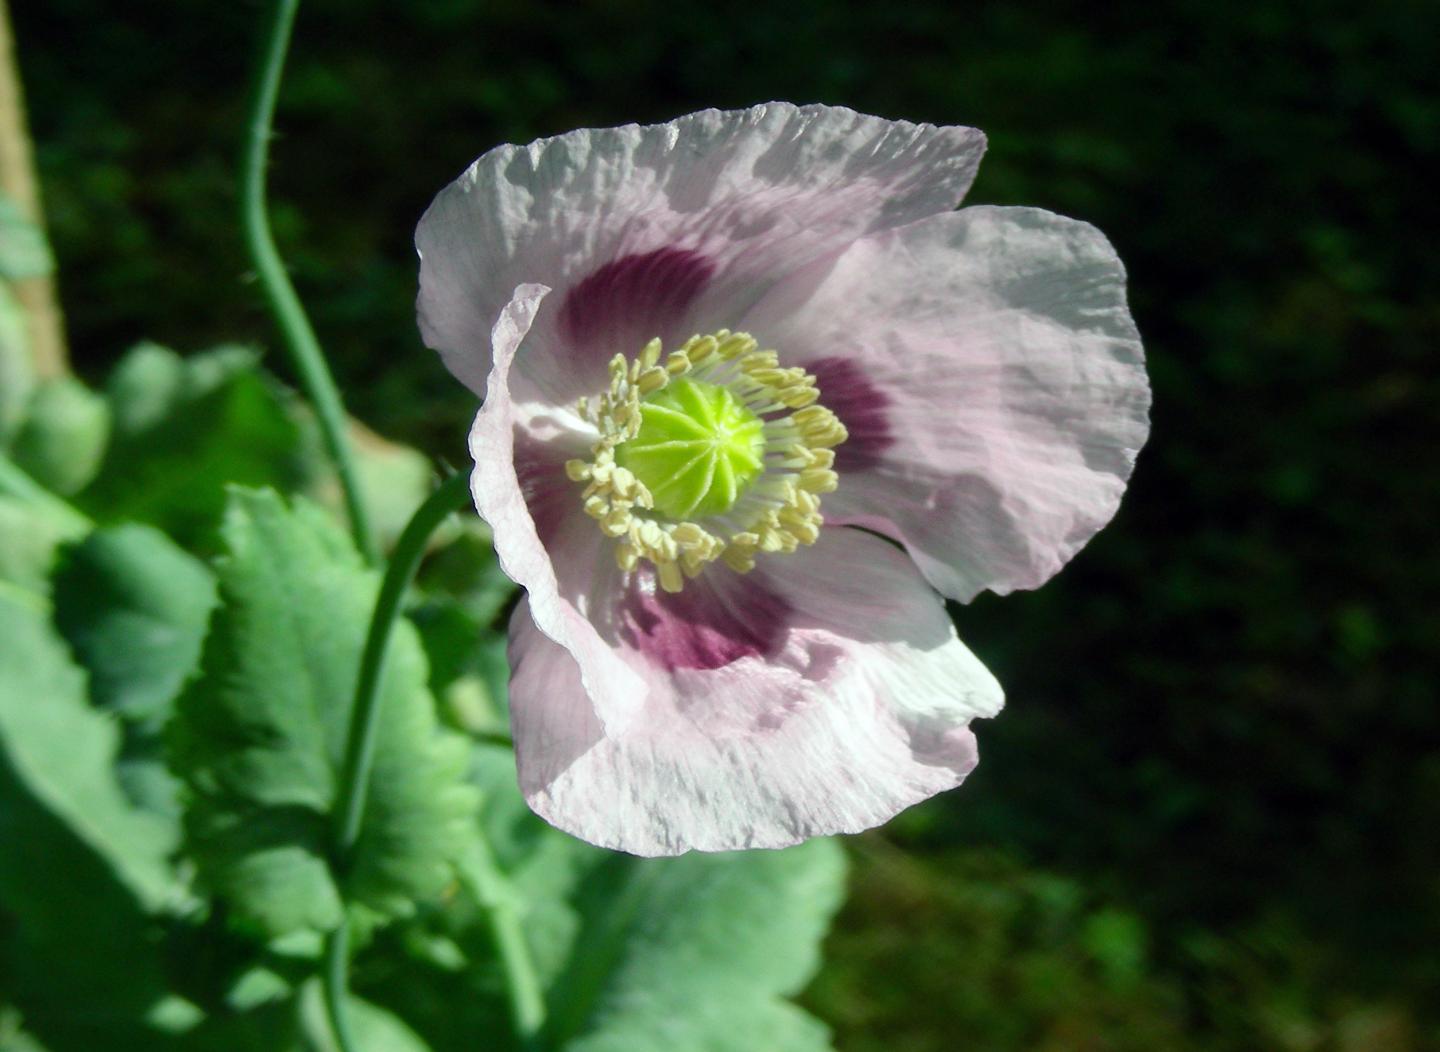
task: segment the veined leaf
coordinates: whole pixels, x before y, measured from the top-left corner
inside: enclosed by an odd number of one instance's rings
[[[783,998],[798,993],[819,965],[819,944],[842,894],[843,859],[835,842],[818,840],[782,851],[683,856],[675,859],[641,860],[615,856],[589,874],[575,901],[582,923],[569,963],[549,992],[549,1032],[556,1047],[574,1052],[645,1052],[682,1048],[696,1052],[746,1052],[759,1048],[807,1052],[829,1049],[826,1028]]]
[[[146,809],[169,815],[178,814],[178,785],[166,766],[161,736],[183,682],[196,670],[210,614],[216,602],[214,578],[207,567],[156,530],[136,523],[98,529],[64,553],[53,583],[56,623],[90,676],[92,702],[122,717],[122,744],[116,774],[129,799]]]
[[[513,760],[507,748],[477,746],[474,773],[484,793],[483,822],[506,885],[487,892],[517,913],[528,948],[528,964],[543,991],[548,1019],[538,1047],[566,1052],[755,1052],[824,1052],[830,1048],[825,1027],[789,1002],[819,966],[819,943],[841,898],[845,860],[837,843],[821,840],[784,850],[643,860],[594,848],[549,827],[528,811],[516,788]],[[467,963],[459,968],[419,955],[361,987],[369,999],[405,1010],[412,1025],[438,1049],[463,1048],[476,1032],[491,1034],[496,1052],[515,1052],[525,1044],[497,1031],[508,1017],[501,964],[485,913],[476,905],[478,878],[466,873],[462,895],[411,941],[420,947],[435,939],[458,946]]]
[[[145,1034],[144,1015],[165,992],[147,913],[178,901],[182,895],[165,860],[174,846],[174,827],[129,807],[112,773],[118,735],[112,719],[86,705],[83,677],[50,627],[47,614],[0,592],[0,845],[0,911],[14,916],[17,927],[0,971],[11,973],[29,1029],[49,1044],[55,1034],[98,1047],[122,1047],[125,1034]]]
[[[271,936],[305,928],[327,930],[341,924],[346,901],[388,916],[406,913],[414,900],[435,895],[449,881],[473,811],[474,791],[464,783],[466,752],[463,741],[437,727],[424,657],[412,626],[397,624],[383,680],[378,745],[359,842],[342,890],[328,863],[339,777],[359,660],[378,585],[377,575],[364,567],[345,536],[321,508],[301,501],[292,510],[273,492],[234,489],[222,531],[227,553],[216,567],[222,601],[206,644],[201,676],[179,700],[174,739],[175,764],[194,796],[187,814],[187,841],[205,879],[243,919]]]

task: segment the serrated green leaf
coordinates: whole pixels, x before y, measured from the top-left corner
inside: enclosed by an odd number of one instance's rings
[[[30,395],[22,424],[14,438],[11,455],[16,464],[49,489],[64,496],[76,493],[92,480],[99,469],[110,431],[110,410],[106,399],[72,377],[60,377],[41,383]]]
[[[554,830],[531,814],[516,789],[513,755],[507,749],[484,744],[475,748],[473,774],[484,795],[482,824],[504,876],[498,888],[482,874],[464,873],[461,894],[411,938],[411,957],[403,967],[383,972],[361,987],[368,998],[405,1011],[413,1026],[437,1048],[462,1048],[474,1033],[494,1034],[495,1052],[513,1052],[525,1046],[509,1032],[504,970],[481,898],[517,913],[536,981],[544,991],[548,1021],[538,1047],[569,1052],[645,1052],[683,1048],[687,1052],[822,1052],[830,1047],[824,1026],[786,1000],[800,990],[819,965],[819,943],[841,898],[845,860],[836,842],[816,841],[781,852],[754,852],[646,860],[600,850]],[[414,949],[439,938],[458,948],[468,965],[457,969]]]
[[[681,856],[675,859],[639,860],[616,856],[588,875],[576,903],[583,922],[569,964],[546,997],[551,1009],[547,1030],[556,1046],[574,1052],[634,1052],[678,1048],[704,1052],[740,1052],[764,1047],[805,1052],[829,1048],[825,1028],[783,999],[800,991],[819,965],[819,945],[843,891],[843,856],[834,841],[817,840],[783,851]]]
[[[19,1004],[33,1033],[47,1042],[58,1036],[73,1042],[111,1042],[106,1047],[126,1047],[124,1035],[146,1033],[145,1015],[163,994],[163,982],[146,912],[179,902],[182,894],[166,862],[176,840],[173,826],[129,807],[111,772],[118,737],[112,720],[85,704],[83,673],[75,667],[44,613],[0,593],[0,844],[0,911],[14,916],[17,928],[1,970],[13,976]]]
[[[22,213],[16,202],[0,194],[0,277],[13,280],[47,275],[53,270],[54,262],[42,229]]]
[[[319,507],[301,501],[292,510],[274,492],[233,489],[223,531],[227,554],[216,567],[222,601],[205,647],[201,677],[182,695],[175,720],[174,759],[195,800],[187,813],[188,843],[206,881],[230,902],[237,915],[272,936],[300,929],[329,930],[342,922],[342,902],[358,903],[384,916],[404,914],[415,900],[435,895],[449,879],[453,861],[464,845],[475,794],[463,781],[466,753],[463,741],[437,728],[424,657],[412,625],[397,624],[383,681],[378,745],[361,834],[342,893],[327,863],[338,779],[361,650],[378,584],[377,575],[364,567],[347,538]]]
[[[11,776],[41,805],[65,822],[72,834],[108,863],[120,881],[151,909],[175,900],[175,887],[166,858],[175,845],[174,830],[167,824],[132,809],[118,791],[111,771],[119,737],[114,723],[85,703],[85,675],[71,663],[63,645],[38,611],[0,594],[0,737]],[[6,850],[0,857],[4,864],[14,863],[20,853]]]
[[[139,806],[163,814],[178,814],[178,784],[166,765],[160,734],[183,684],[198,666],[203,640],[216,599],[214,578],[208,568],[153,528],[135,523],[98,529],[63,554],[53,582],[56,623],[90,677],[92,702],[122,717],[122,745],[115,772],[128,797]]]
[[[225,484],[271,485],[288,490],[306,481],[298,428],[277,386],[255,369],[255,355],[241,348],[222,348],[185,359],[157,345],[143,344],[131,351],[114,372],[105,392],[113,418],[113,437],[97,477],[76,501],[101,521],[138,520],[157,526],[189,548],[210,542],[225,505]]]

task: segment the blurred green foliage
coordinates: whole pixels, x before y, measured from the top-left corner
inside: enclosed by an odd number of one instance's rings
[[[1436,6],[1417,2],[1092,5],[733,3],[310,0],[303,8],[272,157],[277,233],[356,413],[382,430],[460,464],[473,399],[446,376],[414,334],[412,228],[431,195],[488,146],[566,130],[779,98],[840,103],[883,115],[984,127],[992,146],[971,200],[1043,206],[1099,224],[1125,259],[1156,388],[1155,431],[1119,520],[1044,591],[955,610],[962,634],[1006,685],[1011,707],[979,732],[986,760],[964,789],[916,810],[859,849],[854,892],[811,1000],[848,1052],[1001,1049],[1405,1050],[1440,1047],[1440,717],[1434,649],[1440,634],[1435,346],[1440,342],[1439,68]],[[96,0],[47,0],[13,12],[76,363],[93,378],[142,336],[181,346],[271,338],[239,246],[232,188],[246,70],[260,7],[171,0],[117,10]]]
[[[545,825],[521,799],[507,728],[503,616],[515,590],[496,570],[486,529],[463,516],[435,531],[433,559],[394,632],[382,674],[374,770],[353,849],[342,861],[331,852],[336,798],[362,644],[379,582],[339,525],[340,511],[298,493],[287,500],[266,482],[334,495],[301,404],[230,346],[186,358],[145,343],[120,360],[102,397],[119,429],[103,456],[110,478],[164,481],[188,469],[175,450],[200,450],[209,469],[141,500],[95,477],[75,494],[94,521],[20,470],[0,446],[0,898],[0,1052],[87,1050],[336,1052],[315,976],[322,937],[344,922],[360,948],[350,1009],[357,1048],[370,1052],[470,1050],[480,1034],[492,1051],[642,1052],[648,1049],[823,1051],[832,1047],[826,1025],[791,1001],[815,977],[822,939],[845,892],[846,854],[833,839],[787,849],[645,860],[593,847]],[[412,461],[431,471],[419,452],[362,442],[362,474],[392,510],[414,504]],[[186,534],[208,563],[157,528]],[[241,488],[224,480],[244,471],[262,485]],[[216,394],[227,412],[196,414]]]

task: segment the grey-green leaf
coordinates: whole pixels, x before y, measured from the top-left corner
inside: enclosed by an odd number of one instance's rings
[[[128,354],[112,374],[106,393],[113,419],[113,437],[97,477],[76,499],[92,516],[105,521],[136,520],[156,525],[188,547],[209,542],[225,506],[225,483],[293,487],[306,481],[299,429],[276,385],[257,370],[254,354],[241,348],[222,348],[186,359],[153,344],[142,344]]]
[[[379,582],[332,520],[319,507],[300,501],[292,510],[273,492],[234,489],[222,530],[227,553],[217,566],[221,600],[204,652],[201,675],[180,698],[173,741],[176,766],[194,796],[187,814],[187,841],[205,879],[245,921],[272,937],[300,929],[330,930],[342,921],[342,903],[357,902],[382,915],[399,915],[442,889],[464,844],[474,807],[474,791],[464,782],[465,744],[437,726],[422,649],[410,624],[397,624],[383,681],[378,744],[361,835],[342,890],[327,863],[340,770],[360,654]]]
[[[109,436],[110,410],[106,400],[74,377],[59,377],[41,383],[30,395],[23,422],[14,440],[11,456],[19,466],[52,491],[64,495],[74,494],[90,482],[99,470]]]
[[[557,1045],[571,1052],[644,1052],[681,1047],[694,1052],[740,1052],[760,1048],[807,1052],[829,1049],[826,1029],[784,999],[799,992],[819,965],[819,944],[842,897],[844,858],[835,842],[820,840],[782,851],[683,856],[675,859],[637,860],[617,856],[589,875],[577,899],[582,925],[569,965],[551,989],[549,1030]]]
[[[85,535],[92,528],[89,520],[39,485],[0,453],[0,585],[8,583],[40,600],[50,592],[50,574],[58,548],[62,543]]]
[[[460,895],[430,933],[453,940],[469,963],[460,971],[413,959],[406,972],[366,989],[366,996],[391,1006],[428,1005],[414,1023],[438,1047],[447,1047],[478,1031],[492,1032],[509,1013],[495,977],[507,969],[497,955],[497,941],[475,900],[485,900],[517,914],[529,951],[507,967],[528,969],[543,992],[547,1020],[538,1045],[559,1052],[752,1052],[822,1052],[829,1049],[827,1029],[788,1000],[802,989],[818,967],[820,941],[842,896],[845,860],[837,842],[817,840],[788,850],[645,860],[597,849],[550,828],[528,811],[518,791],[510,752],[484,744],[475,748],[473,773],[484,793],[483,825],[503,876],[493,879],[466,871]],[[496,1038],[497,1051],[523,1045]]]
[[[153,528],[136,523],[98,529],[64,554],[53,584],[56,623],[91,676],[91,695],[96,704],[115,711],[128,720],[154,724],[163,723],[186,678],[195,670],[216,596],[214,577],[207,567]]]
[[[118,735],[112,719],[86,705],[84,674],[74,666],[43,611],[0,592],[0,858],[0,912],[16,920],[15,938],[0,942],[0,969],[12,982],[28,1024],[42,1041],[59,1037],[115,1047],[145,1030],[144,1013],[163,995],[164,987],[146,913],[178,903],[183,895],[166,862],[176,840],[173,826],[129,807],[112,773]]]

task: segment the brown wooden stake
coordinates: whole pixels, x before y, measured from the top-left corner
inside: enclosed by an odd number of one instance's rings
[[[43,215],[30,140],[26,123],[23,95],[7,3],[0,0],[0,192],[13,201],[25,216],[43,229]],[[68,372],[68,362],[62,317],[53,276],[46,275],[13,281],[12,289],[26,315],[30,347],[36,375],[42,378],[60,376]]]

